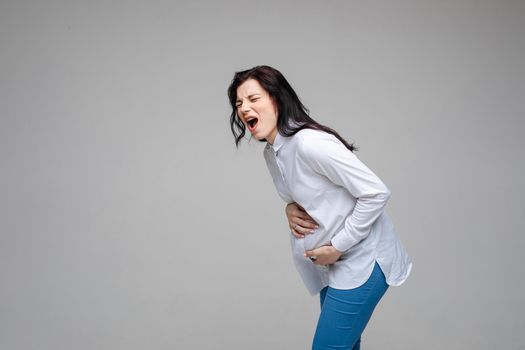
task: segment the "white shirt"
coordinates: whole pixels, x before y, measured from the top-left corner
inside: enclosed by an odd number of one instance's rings
[[[390,196],[390,192],[383,182],[332,134],[312,129],[304,129],[289,137],[285,137],[277,133],[273,145],[267,143],[263,153],[278,194],[286,203],[297,202],[318,223],[319,228],[302,238],[290,235],[294,263],[304,283],[311,295],[315,295],[326,286],[338,289],[354,289],[365,283],[371,274],[376,260],[380,266],[389,285],[396,286],[402,284],[410,274],[412,263],[397,235],[390,219],[384,210],[385,205]],[[304,252],[330,243],[343,254],[340,259],[332,265],[324,266],[315,265],[309,258],[303,256]]]

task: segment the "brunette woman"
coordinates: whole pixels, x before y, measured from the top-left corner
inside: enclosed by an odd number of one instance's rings
[[[312,295],[320,293],[321,311],[313,341],[312,349],[359,349],[362,333],[370,318],[375,307],[389,286],[397,286],[403,283],[409,275],[412,264],[396,233],[391,220],[384,209],[391,193],[383,182],[354,155],[354,146],[343,139],[336,131],[313,120],[288,82],[278,70],[268,66],[258,66],[251,69],[237,72],[227,90],[232,110],[230,121],[231,127],[237,147],[248,130],[253,138],[266,143],[264,157],[278,194],[287,203],[286,212],[291,232],[290,237],[294,261],[305,285]]]

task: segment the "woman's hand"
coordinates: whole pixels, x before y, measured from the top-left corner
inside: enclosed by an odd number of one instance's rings
[[[329,244],[328,246],[324,246],[305,252],[304,256],[309,258],[317,265],[329,265],[334,263],[339,260],[342,254],[343,253],[339,251]]]
[[[305,234],[311,233],[319,227],[313,218],[300,206],[297,203],[293,202],[287,205],[285,210],[288,220],[290,229],[292,234],[297,238],[304,238]]]

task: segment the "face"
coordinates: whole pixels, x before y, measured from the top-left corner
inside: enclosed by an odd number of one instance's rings
[[[237,96],[236,107],[238,116],[252,135],[258,140],[266,139],[271,144],[273,144],[277,131],[277,118],[278,118],[276,105],[266,90],[261,86],[257,80],[253,79],[248,79],[237,88]]]

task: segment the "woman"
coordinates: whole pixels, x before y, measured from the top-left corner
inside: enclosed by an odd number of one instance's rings
[[[361,335],[375,307],[390,285],[401,285],[409,275],[412,264],[396,234],[392,222],[383,209],[391,193],[380,179],[353,154],[354,146],[348,143],[335,131],[314,121],[288,82],[280,72],[270,66],[258,66],[251,69],[236,73],[228,89],[228,94],[232,110],[230,119],[231,127],[237,147],[248,130],[255,139],[267,143],[263,153],[275,186],[281,198],[288,203],[286,210],[291,232],[291,244],[295,264],[307,288],[312,295],[320,293],[321,311],[313,341],[312,349],[360,349]]]

